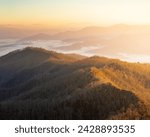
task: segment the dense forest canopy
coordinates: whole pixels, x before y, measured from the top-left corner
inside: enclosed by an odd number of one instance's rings
[[[91,57],[86,57],[74,54],[63,54],[45,50],[46,49],[28,47],[22,50],[18,50],[10,53],[4,56],[0,57],[0,119],[150,119],[150,64],[132,63],[125,62],[115,59],[110,59],[108,58],[95,56]]]

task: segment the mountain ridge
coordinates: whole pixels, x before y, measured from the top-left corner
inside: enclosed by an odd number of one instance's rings
[[[94,57],[85,57],[74,55],[68,55],[46,50],[45,49],[28,47],[28,48],[10,53],[0,58],[0,105],[1,119],[77,119],[150,119],[150,77],[150,65],[146,64],[132,63],[124,62],[117,59],[112,59],[104,57],[92,56]],[[15,112],[13,116],[11,112]],[[51,56],[53,59],[49,59]],[[35,109],[38,108],[38,111]]]

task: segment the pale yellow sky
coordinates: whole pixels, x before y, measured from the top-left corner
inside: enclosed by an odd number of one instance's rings
[[[128,24],[150,24],[150,0],[10,0],[0,0],[0,23],[3,24],[19,24],[26,25],[37,24],[41,24],[54,27],[71,25],[75,26],[94,25],[109,25],[121,23]]]

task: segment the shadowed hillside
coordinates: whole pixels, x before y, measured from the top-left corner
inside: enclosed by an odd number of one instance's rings
[[[119,60],[96,56],[88,58],[74,54],[63,54],[38,48],[33,48],[29,47],[22,50],[18,50],[10,53],[0,58],[0,119],[150,119],[150,64],[131,63],[123,62]]]

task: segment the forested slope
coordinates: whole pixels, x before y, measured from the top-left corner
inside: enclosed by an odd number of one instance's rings
[[[78,55],[71,54],[71,55],[63,54],[38,48],[30,48],[32,47],[12,52],[0,58],[0,119],[150,119],[150,64],[131,63],[123,62],[119,60],[96,56],[88,58]]]

